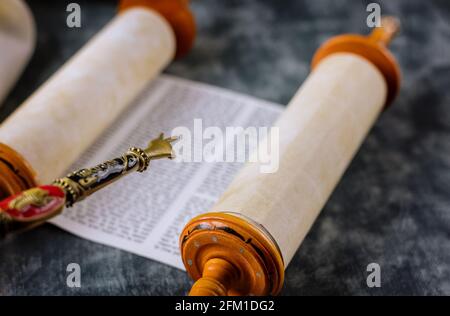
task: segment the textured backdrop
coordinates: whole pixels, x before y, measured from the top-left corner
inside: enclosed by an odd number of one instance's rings
[[[283,295],[384,295],[450,294],[450,5],[449,1],[398,0],[381,2],[383,13],[399,15],[404,30],[391,46],[403,69],[403,81],[401,93],[392,108],[382,115],[335,191],[287,270]],[[268,1],[192,0],[192,7],[198,22],[198,37],[194,48],[188,57],[175,62],[168,68],[167,73],[231,89],[258,97],[286,104],[309,73],[309,62],[316,48],[330,36],[346,32],[367,33],[365,8],[368,1],[340,0],[274,0]],[[192,283],[184,272],[129,253],[83,240],[47,224],[37,229],[0,244],[0,295],[58,295],[118,294],[123,295],[185,295]],[[16,87],[0,110],[1,121],[70,57],[115,14],[115,1],[91,1],[78,1],[82,6],[82,29],[68,29],[65,25],[67,1],[29,1],[35,16],[39,33],[37,49],[31,63]],[[71,262],[80,263],[82,271],[82,287],[77,289],[66,288],[66,265]],[[366,267],[371,261],[381,264],[382,287],[375,289],[366,287]]]

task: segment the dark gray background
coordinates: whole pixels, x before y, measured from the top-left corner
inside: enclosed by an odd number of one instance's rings
[[[401,93],[392,107],[382,115],[286,271],[284,295],[415,295],[450,294],[450,74],[450,7],[448,1],[397,0],[380,2],[384,13],[399,15],[403,24],[403,31],[391,48],[400,61],[404,76]],[[188,57],[175,62],[167,69],[167,73],[231,89],[258,97],[286,104],[309,73],[310,59],[317,47],[330,36],[347,32],[367,33],[365,7],[368,1],[340,0],[281,0],[264,1],[194,0],[191,5],[198,21],[198,37],[194,48]],[[0,294],[75,295],[83,294],[158,295],[186,294],[191,283],[185,273],[154,261],[78,238],[51,225],[47,224],[37,229],[0,244]],[[68,29],[65,25],[67,1],[29,1],[35,16],[39,33],[36,52],[28,68],[0,111],[0,121],[9,114],[72,55],[115,14],[115,1],[90,1],[82,3],[82,29]],[[79,290],[65,287],[66,267],[69,262],[78,262],[82,269],[82,286]],[[366,286],[366,266],[371,262],[380,263],[382,271],[382,288],[370,289]]]

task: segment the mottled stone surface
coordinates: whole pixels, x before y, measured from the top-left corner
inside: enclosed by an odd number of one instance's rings
[[[399,0],[382,2],[383,13],[397,14],[403,21],[403,32],[391,47],[402,65],[404,79],[401,92],[393,107],[383,114],[364,144],[287,270],[284,295],[347,295],[450,294],[450,6],[448,1]],[[199,22],[197,43],[189,56],[172,64],[166,72],[187,78],[204,82],[286,104],[308,74],[310,57],[321,42],[333,35],[345,32],[367,32],[365,5],[368,1],[336,0],[243,1],[199,0],[191,4]],[[48,224],[0,244],[0,294],[8,295],[53,294],[76,295],[82,294],[159,295],[185,294],[191,283],[185,273],[156,262],[122,251],[83,240]],[[114,1],[90,1],[82,3],[84,26],[80,29],[68,29],[65,25],[65,6],[68,1],[29,1],[37,20],[39,39],[35,56],[19,83],[0,110],[0,120],[11,112],[115,14]],[[65,287],[66,264],[76,262],[82,266],[82,286],[79,290]],[[366,286],[366,266],[372,262],[380,263],[382,271],[382,288],[370,289]]]

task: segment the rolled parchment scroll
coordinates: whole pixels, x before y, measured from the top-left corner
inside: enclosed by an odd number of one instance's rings
[[[394,18],[384,18],[382,28],[376,30],[368,37],[353,35],[338,36],[325,43],[317,52],[313,62],[313,70],[276,123],[279,128],[279,170],[273,174],[260,173],[260,165],[256,163],[248,164],[237,176],[210,213],[192,219],[186,226],[180,238],[181,252],[187,271],[196,282],[191,291],[190,295],[277,295],[282,287],[285,268],[289,263],[370,129],[385,106],[392,101],[398,89],[400,80],[399,69],[393,57],[385,47],[396,32],[399,24]]]
[[[33,52],[35,44],[35,27],[32,15],[27,5],[21,0],[2,0],[0,3],[0,90],[0,105],[22,72]]]
[[[35,186],[39,183],[46,183],[60,176],[120,114],[142,90],[174,57],[186,53],[191,47],[195,34],[195,25],[186,0],[123,0],[120,6],[120,13],[96,36],[58,71],[0,126],[0,195],[7,196]]]

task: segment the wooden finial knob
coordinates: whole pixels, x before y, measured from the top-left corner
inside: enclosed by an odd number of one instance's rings
[[[172,27],[175,35],[177,44],[176,57],[177,58],[181,57],[188,53],[192,47],[196,36],[196,31],[195,20],[191,11],[190,10],[188,5],[189,1],[185,0],[121,0],[119,6],[119,11],[123,11],[135,7],[146,7],[151,9],[162,15]]]
[[[207,261],[203,269],[202,277],[195,282],[189,294],[191,296],[227,296],[229,290],[233,283],[237,282],[238,272],[236,269],[231,263],[224,259],[214,258]]]
[[[332,38],[323,44],[316,52],[313,59],[312,64],[313,69],[324,59],[332,54],[341,53],[350,53],[361,56],[376,66],[385,78],[388,89],[388,94],[386,100],[386,106],[390,105],[395,98],[400,88],[401,76],[400,68],[395,58],[386,47],[398,32],[400,27],[398,19],[394,17],[382,17],[382,27],[376,29],[368,36],[364,36],[352,34],[346,34],[337,36]]]
[[[369,37],[371,40],[387,47],[393,39],[400,31],[400,22],[397,17],[387,16],[382,18],[380,27],[375,28],[372,32]]]
[[[180,237],[180,243],[182,258],[188,273],[195,281],[189,295],[201,296],[268,295],[277,295],[282,288],[284,277],[284,265],[281,253],[276,243],[267,231],[260,225],[241,215],[232,213],[207,213],[193,219],[187,224]]]
[[[0,143],[0,200],[25,190],[29,189],[38,185],[36,178],[36,174],[29,163],[17,152],[7,145]]]

